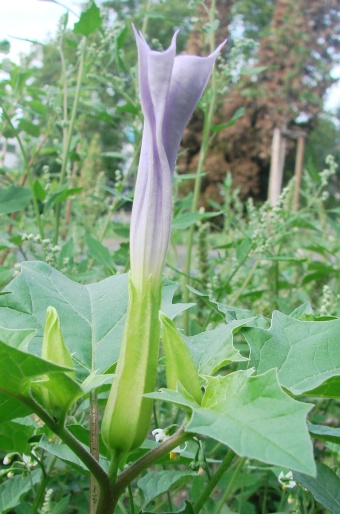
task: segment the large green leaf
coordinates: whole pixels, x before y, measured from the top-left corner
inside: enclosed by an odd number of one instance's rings
[[[0,423],[4,423],[11,420],[16,418],[25,416],[33,412],[31,409],[17,400],[5,394],[0,393]]]
[[[166,492],[171,488],[186,483],[191,478],[198,475],[197,473],[189,470],[166,470],[158,472],[152,471],[149,472],[138,481],[137,485],[143,491],[144,501],[143,507],[145,507],[156,497]]]
[[[30,478],[21,475],[17,475],[12,478],[7,480],[0,485],[0,512],[4,514],[8,512],[18,506],[21,502],[22,497],[28,492],[32,490],[32,484],[38,483],[41,479],[41,475],[42,473],[40,469],[32,471]]]
[[[268,463],[314,475],[315,467],[311,442],[306,425],[306,416],[311,406],[295,400],[283,392],[278,382],[276,370],[272,370],[263,375],[257,376],[250,376],[251,370],[235,372],[225,376],[206,377],[207,383],[206,391],[201,406],[196,405],[183,391],[175,391],[165,390],[160,393],[154,393],[148,396],[161,399],[183,406],[188,410],[192,411],[191,419],[187,426],[186,431],[210,437],[232,448],[238,455],[256,459]]]
[[[238,308],[233,306],[221,303],[217,301],[209,294],[203,293],[192,287],[188,285],[188,288],[192,293],[205,299],[209,303],[211,304],[214,309],[218,311],[221,315],[227,322],[231,322],[236,320],[243,321],[248,319],[247,326],[252,327],[269,328],[269,321],[261,315],[258,315],[251,311],[250,310]]]
[[[329,468],[321,463],[317,463],[317,474],[316,478],[303,475],[299,473],[294,473],[294,479],[304,487],[310,491],[314,498],[333,514],[339,514],[340,510],[340,478]]]
[[[194,361],[200,374],[206,374],[208,375],[216,373],[220,368],[231,362],[237,362],[248,360],[240,354],[233,346],[233,334],[239,330],[243,326],[254,318],[238,321],[233,321],[227,325],[221,325],[215,329],[206,331],[191,337],[185,337]]]
[[[40,376],[46,375],[49,373],[67,371],[68,369],[44,360],[36,356],[16,349],[0,341],[0,392],[15,396],[25,395],[32,382],[32,380]]]
[[[36,334],[28,346],[30,352],[40,355],[43,331],[47,306],[53,306],[57,309],[65,342],[73,356],[78,376],[83,379],[96,369],[100,373],[107,371],[118,358],[124,325],[128,299],[127,274],[112,276],[95,284],[83,285],[74,282],[45,263],[39,262],[24,262],[19,276],[5,288],[11,293],[0,297],[0,325],[10,328],[20,329],[36,329]],[[172,282],[165,282],[163,293],[162,311],[172,318],[190,306],[181,304],[173,305],[172,300],[176,288]]]
[[[29,453],[30,447],[28,441],[34,432],[34,426],[31,424],[25,424],[18,422],[10,421],[0,425],[0,447],[2,451],[10,452]]]
[[[31,390],[37,395],[40,402],[49,410],[50,406],[49,401],[46,405],[46,391],[52,391],[58,411],[57,417],[65,415],[69,407],[78,398],[84,394],[81,388],[66,372],[70,369],[52,363],[27,352],[17,349],[27,345],[26,339],[32,337],[32,331],[25,330],[5,329],[0,329],[0,360],[1,364],[0,371],[0,403],[4,403],[6,413],[2,421],[8,420],[8,410],[11,404],[7,404],[3,399],[3,395],[7,395],[15,400],[22,401],[29,396]],[[12,413],[11,420],[14,417]]]
[[[63,443],[59,444],[55,444],[50,442],[44,435],[39,441],[38,444],[39,447],[44,450],[70,465],[75,469],[83,474],[88,475],[89,471],[84,464],[74,453],[67,445]],[[105,458],[101,456],[100,459],[100,463],[104,470],[108,472],[109,465],[109,461]]]
[[[257,373],[261,374],[273,368],[277,369],[280,384],[287,388],[294,394],[301,395],[313,391],[313,396],[319,395],[323,396],[325,392],[321,386],[327,381],[331,380],[331,390],[329,390],[329,383],[325,384],[332,398],[340,390],[340,356],[339,345],[340,319],[328,321],[301,321],[282,314],[275,310],[272,319],[272,324],[269,330],[258,328],[245,329],[244,334],[251,349],[251,355],[250,366],[255,367]]]
[[[26,188],[22,187],[15,186],[11,186],[6,189],[0,190],[0,214],[8,214],[19,211],[23,209],[28,205],[30,201],[32,196],[30,190]]]

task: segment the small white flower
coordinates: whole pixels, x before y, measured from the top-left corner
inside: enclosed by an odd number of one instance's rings
[[[5,456],[3,460],[3,465],[7,466],[8,465],[10,464],[11,460],[11,458],[9,454]]]
[[[162,429],[154,429],[152,432],[152,434],[155,438],[157,443],[158,442],[163,442],[168,439],[169,439],[170,436],[166,435],[165,431]]]
[[[278,480],[281,485],[282,485],[282,489],[291,489],[295,487],[296,486],[296,482],[293,479],[293,475],[292,471],[287,472],[286,476],[283,471],[281,471],[278,477]]]
[[[156,441],[160,443],[165,441],[169,439],[170,437],[171,436],[166,433],[166,430],[160,429],[154,429],[151,434],[155,437]],[[170,459],[175,460],[179,456],[177,455],[185,451],[188,443],[184,443],[184,447],[182,448],[178,446],[170,451]]]
[[[184,447],[182,448],[179,446],[170,451],[170,459],[172,460],[176,460],[179,458],[179,454],[183,453],[186,449],[187,447],[187,443],[184,443]]]

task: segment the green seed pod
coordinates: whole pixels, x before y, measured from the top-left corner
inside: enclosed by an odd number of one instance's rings
[[[198,374],[188,348],[185,342],[181,336],[172,320],[163,313],[160,313],[160,319],[162,326],[162,340],[166,363],[166,373],[167,385],[169,389],[176,390],[178,381],[194,399],[199,404],[201,404],[202,398],[202,394],[199,382]]]
[[[153,401],[143,395],[154,391],[156,380],[160,332],[159,311],[161,296],[161,287],[152,287],[150,279],[142,291],[136,289],[133,283],[129,278],[129,302],[121,349],[112,386],[104,413],[101,432],[103,440],[117,462],[128,452],[139,447],[146,437],[150,425]]]

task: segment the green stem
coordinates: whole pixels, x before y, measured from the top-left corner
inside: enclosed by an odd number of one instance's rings
[[[141,472],[153,464],[159,459],[167,454],[176,447],[182,444],[187,440],[193,436],[184,432],[186,426],[182,426],[175,434],[155,448],[147,453],[122,472],[118,477],[117,480],[112,489],[112,495],[114,498],[114,506],[115,506],[121,494],[131,482],[141,474]]]
[[[74,126],[78,107],[84,70],[84,65],[86,53],[86,37],[84,37],[81,42],[80,47],[81,51],[77,79],[74,101],[73,102],[71,116],[68,128],[63,132],[66,138],[63,142],[62,163],[59,183],[61,187],[64,184],[66,176],[67,167],[69,156]],[[54,244],[58,244],[59,231],[61,212],[61,203],[57,203],[55,210]],[[64,100],[64,118],[65,116],[65,98]],[[63,123],[67,123],[66,119]]]
[[[149,12],[151,8],[151,0],[147,0],[146,3],[145,12],[144,16],[143,21],[141,32],[142,34],[146,34],[147,30],[147,27],[149,19]]]
[[[43,476],[38,489],[35,494],[34,501],[31,508],[30,513],[31,514],[36,514],[40,505],[48,482],[48,478],[45,476]]]
[[[201,188],[203,168],[209,146],[210,138],[210,132],[212,121],[216,106],[217,96],[216,77],[215,70],[213,70],[211,80],[211,95],[209,105],[205,112],[203,134],[198,164],[196,174],[191,211],[196,213],[198,206]],[[192,225],[189,230],[188,237],[185,269],[184,271],[186,276],[184,282],[183,299],[184,303],[188,303],[189,299],[189,291],[187,286],[189,286],[194,237],[195,225]],[[189,333],[189,313],[188,310],[184,312],[183,317],[184,329],[186,333]],[[213,23],[215,12],[215,0],[211,0],[211,6],[209,10],[209,21]],[[215,47],[215,40],[214,33],[211,33],[209,39],[210,49],[212,52]]]
[[[90,393],[90,416],[89,414],[90,422],[90,452],[93,457],[99,462],[99,435],[98,412],[98,404],[97,393],[94,389]],[[90,482],[90,514],[94,514],[96,510],[98,499],[99,492],[98,491],[98,485],[97,481],[91,473]]]
[[[132,491],[131,484],[128,485],[128,490],[130,506],[131,514],[135,514],[134,502],[133,497]]]
[[[28,181],[32,194],[32,198],[35,215],[36,220],[39,232],[41,239],[44,239],[44,232],[40,214],[38,202],[33,190],[33,186],[34,182],[33,176],[27,155],[24,146],[17,130],[13,125],[10,117],[5,107],[1,103],[1,108],[3,111],[4,116],[14,133],[14,135],[19,145],[23,160],[25,170],[27,174]]]
[[[42,479],[37,490],[35,494],[34,501],[31,508],[30,513],[31,514],[36,514],[43,498],[49,479],[49,476],[52,470],[57,459],[57,457],[54,457],[51,462],[47,471],[45,471],[43,464],[43,463],[38,461],[41,467],[42,467],[43,475]]]
[[[232,299],[231,301],[231,305],[234,305],[236,302],[240,297],[253,276],[260,262],[260,258],[257,258],[247,276],[244,281],[242,285],[238,290],[236,294]]]
[[[109,486],[108,476],[99,463],[86,449],[73,435],[65,426],[60,424],[32,397],[30,397],[13,394],[14,397],[26,405],[30,407],[51,430],[74,452],[94,476],[97,480],[101,487]]]
[[[222,461],[218,469],[201,494],[194,506],[193,510],[194,514],[198,514],[205,503],[210,496],[213,490],[221,478],[225,471],[231,463],[236,453],[229,449],[228,453],[226,455]]]
[[[247,459],[244,458],[240,459],[230,480],[227,487],[220,500],[214,513],[215,514],[219,514],[223,507],[226,501],[229,497],[231,493],[234,486],[234,484],[246,460]]]
[[[118,207],[120,201],[120,197],[116,197],[113,202],[111,207],[108,212],[106,217],[98,240],[102,243],[104,238],[110,222],[112,220],[112,216]],[[123,186],[128,181],[130,174],[137,159],[141,148],[141,140],[140,142],[136,149],[135,149],[133,157],[130,165],[122,181]],[[91,259],[90,263],[89,261],[88,271],[92,269],[95,259]]]

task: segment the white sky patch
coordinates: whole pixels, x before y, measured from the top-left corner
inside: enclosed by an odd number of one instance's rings
[[[30,50],[30,43],[26,41],[22,41],[12,38],[11,36],[33,40],[43,43],[48,41],[50,36],[55,34],[59,18],[66,12],[66,8],[50,1],[42,0],[0,0],[0,40],[8,39],[11,45],[11,50],[7,57],[12,60],[18,62],[20,52],[27,54]],[[70,8],[74,11],[79,14],[81,10],[80,1],[70,0],[60,0],[60,3]],[[72,28],[74,23],[78,20],[77,16],[69,12],[69,20],[68,25]]]
[[[329,110],[331,111],[335,109],[340,107],[340,66],[337,66],[333,69],[332,74],[333,78],[337,79],[337,82],[332,86],[328,89],[325,104],[325,111]]]

